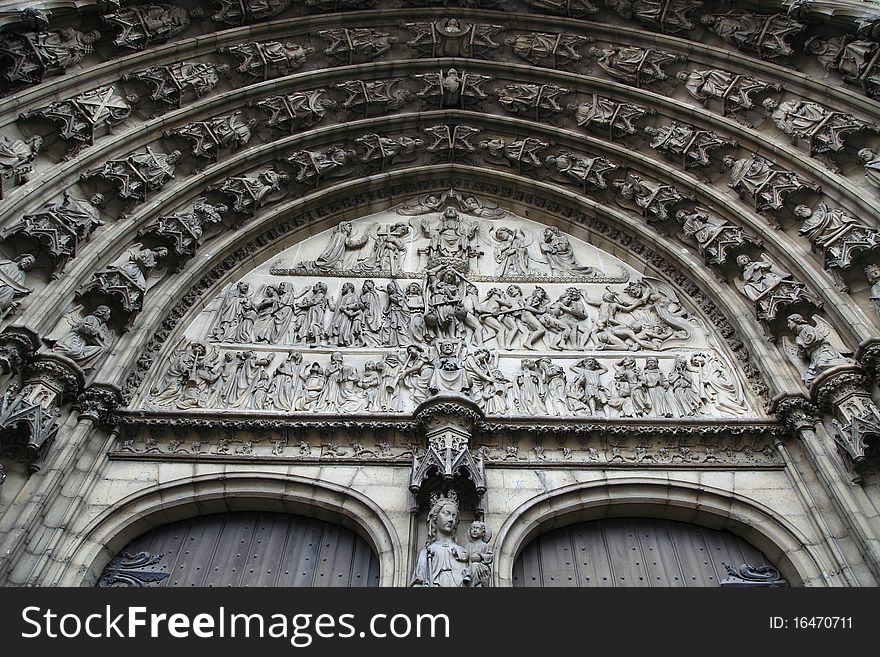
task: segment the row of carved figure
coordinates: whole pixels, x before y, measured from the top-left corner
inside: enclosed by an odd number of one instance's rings
[[[680,341],[692,338],[702,329],[702,323],[683,309],[673,288],[654,279],[633,280],[621,292],[608,289],[595,301],[579,287],[565,288],[554,301],[544,287],[515,285],[479,288],[452,267],[441,267],[427,274],[427,284],[389,280],[383,285],[370,278],[362,282],[343,281],[338,296],[329,295],[327,282],[319,281],[298,286],[286,281],[266,286],[260,298],[254,298],[247,282],[239,282],[219,295],[210,339],[215,342],[326,345],[340,347],[394,347],[454,338],[479,348],[493,341],[498,349],[580,351],[587,349],[659,350],[674,337]]]
[[[290,352],[285,360],[273,368],[275,354],[250,350],[222,353],[201,343],[183,343],[173,355],[161,380],[151,391],[147,407],[182,409],[238,409],[340,413],[362,412],[381,413],[411,410],[434,394],[453,393],[470,397],[488,414],[499,415],[599,416],[672,418],[746,414],[747,409],[741,388],[722,361],[711,351],[676,355],[673,365],[662,368],[657,357],[646,357],[642,368],[632,356],[613,362],[613,373],[595,358],[583,358],[565,369],[559,361],[548,357],[520,360],[518,373],[509,376],[499,369],[497,355],[484,348],[468,352],[455,341],[443,340],[431,349],[415,345],[364,362],[362,367],[348,364],[340,351],[308,363],[301,352]]]

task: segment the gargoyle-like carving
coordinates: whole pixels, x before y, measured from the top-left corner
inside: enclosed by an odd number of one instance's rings
[[[20,33],[4,31],[0,35],[0,55],[8,64],[2,75],[3,80],[13,83],[38,84],[47,76],[62,74],[69,68],[82,61],[85,56],[93,51],[92,45],[101,37],[98,31],[82,32],[72,29],[62,29],[53,31]]]
[[[582,46],[594,42],[595,38],[567,33],[551,33],[527,32],[518,33],[506,38],[505,42],[517,56],[537,66],[548,66],[555,69],[568,70],[575,63],[580,61],[584,58],[577,50]]]
[[[138,237],[147,237],[166,246],[181,262],[178,268],[185,260],[194,256],[198,247],[204,240],[214,236],[222,221],[221,213],[228,211],[227,206],[220,204],[212,205],[204,198],[199,198],[194,201],[192,209],[157,218],[138,231]]]
[[[573,18],[585,18],[590,17],[598,13],[599,9],[588,0],[524,0],[528,5],[537,9],[545,10],[549,13],[566,16]]]
[[[447,57],[488,58],[489,52],[501,46],[492,39],[504,26],[492,24],[469,23],[457,18],[446,18],[437,21],[429,22],[407,23],[406,26],[415,36],[406,44],[418,51],[422,57]]]
[[[32,290],[25,286],[27,272],[31,270],[36,261],[33,255],[25,253],[12,260],[0,259],[0,320],[15,313],[21,302]]]
[[[358,55],[363,56],[364,60],[369,61],[381,56],[393,48],[399,41],[397,37],[385,32],[372,28],[336,28],[327,30],[318,30],[317,35],[329,43],[329,47],[322,52],[340,64],[351,64],[355,63]]]
[[[43,141],[41,137],[37,135],[26,139],[11,139],[4,135],[0,137],[0,199],[4,198],[12,186],[19,185],[27,181],[33,169],[31,163],[35,160],[38,153],[42,147]]]
[[[681,193],[676,187],[652,181],[630,172],[624,180],[615,180],[613,184],[618,190],[619,195],[628,203],[634,205],[650,225],[662,224],[674,218],[679,205],[690,198]]]
[[[723,116],[729,116],[746,125],[750,125],[747,119],[748,112],[754,108],[754,96],[773,91],[781,91],[781,85],[769,82],[747,75],[741,75],[718,69],[694,70],[689,73],[685,71],[679,72],[676,77],[684,83],[689,94],[708,108],[713,98],[721,101],[721,111]]]
[[[236,111],[228,115],[211,118],[207,121],[192,122],[163,133],[164,137],[175,136],[185,139],[190,142],[192,155],[204,161],[203,166],[209,162],[215,162],[219,160],[222,150],[235,151],[244,146],[250,141],[253,129],[257,122],[253,119],[246,119],[242,111]]]
[[[724,564],[729,576],[719,582],[719,586],[732,588],[741,587],[788,587],[788,582],[780,574],[776,568],[762,564],[755,566],[745,563],[736,568],[728,564]]]
[[[146,150],[133,152],[123,159],[109,160],[100,166],[88,170],[82,174],[81,179],[99,178],[114,185],[120,198],[126,201],[130,207],[147,199],[149,193],[158,190],[174,177],[175,164],[182,154],[176,150],[168,154],[160,153],[147,146]]]
[[[880,51],[880,44],[870,40],[854,38],[850,35],[846,34],[826,39],[822,39],[815,37],[808,39],[805,44],[805,50],[818,56],[819,61],[825,69],[838,71],[844,81],[860,86],[865,94],[871,97],[880,97],[880,63],[877,56]]]
[[[567,109],[574,113],[577,125],[598,132],[605,133],[613,142],[621,137],[634,135],[637,131],[636,122],[644,116],[653,114],[655,110],[628,103],[620,103],[594,93],[590,101],[579,105],[568,105]]]
[[[372,133],[354,139],[364,150],[364,154],[360,157],[361,163],[382,168],[396,162],[409,161],[416,159],[416,150],[424,145],[423,139],[406,136],[388,137]]]
[[[807,26],[783,14],[763,15],[747,12],[730,12],[725,14],[706,14],[701,19],[702,24],[723,39],[738,46],[741,50],[757,53],[760,58],[770,61],[788,57],[793,52],[787,40],[803,31]]]
[[[542,167],[543,161],[540,152],[549,147],[548,143],[533,137],[528,137],[524,139],[507,141],[501,138],[490,139],[479,142],[479,147],[486,151],[486,157],[492,161],[507,164],[516,168],[519,172]]]
[[[563,106],[559,103],[560,97],[571,93],[571,90],[554,85],[544,84],[540,85],[525,83],[509,83],[494,91],[499,103],[507,110],[513,113],[531,114],[534,120],[538,121],[563,111]]]
[[[94,138],[129,117],[133,105],[138,101],[137,96],[131,95],[125,97],[119,96],[111,85],[82,93],[70,99],[54,102],[49,105],[21,114],[18,119],[26,121],[35,118],[52,121],[56,125],[60,137],[72,147],[65,157],[66,160],[74,157],[86,147],[94,144]]]
[[[840,340],[832,326],[819,315],[813,315],[811,325],[801,314],[791,314],[787,320],[787,326],[796,338],[793,344],[786,337],[782,338],[785,351],[798,369],[803,369],[804,363],[808,364],[807,369],[802,372],[802,380],[809,387],[819,374],[833,367],[841,365],[853,365],[855,361],[844,354],[847,350]]]
[[[676,214],[676,220],[681,224],[684,235],[695,241],[707,264],[722,265],[726,263],[731,253],[739,250],[746,245],[761,246],[762,242],[751,232],[726,220],[713,215],[705,208],[697,207],[690,211],[686,210],[679,210]]]
[[[170,5],[140,5],[123,8],[113,13],[104,15],[102,20],[118,29],[119,34],[113,43],[117,46],[138,50],[142,50],[155,43],[162,43],[186,30],[190,23],[191,17],[201,17],[201,10],[188,11],[184,8]]]
[[[664,66],[671,62],[686,61],[686,57],[659,50],[632,46],[622,46],[602,49],[591,48],[590,54],[598,58],[597,63],[610,77],[640,88],[652,85],[667,79],[667,75],[664,70]]]
[[[415,93],[416,97],[430,103],[438,109],[449,107],[456,107],[467,108],[479,104],[489,96],[482,88],[483,84],[494,79],[490,76],[465,72],[460,74],[454,67],[445,72],[441,70],[435,73],[417,74],[412,77],[422,83],[424,88]]]
[[[5,240],[15,237],[23,239],[43,250],[55,264],[53,279],[62,274],[69,260],[75,257],[80,244],[88,240],[95,228],[104,224],[100,217],[100,210],[104,204],[103,195],[95,194],[89,201],[73,198],[65,190],[62,203],[48,203],[34,213],[25,215],[21,219],[0,232],[0,237]]]
[[[835,273],[839,276],[856,262],[859,255],[880,248],[880,231],[860,221],[840,208],[832,208],[823,202],[812,209],[805,205],[800,205],[794,208],[795,215],[804,221],[798,233],[808,238],[814,252],[823,253],[825,257],[825,268]],[[846,286],[841,277],[838,282],[844,287]]]
[[[262,20],[276,16],[285,10],[290,6],[290,0],[219,0],[220,8],[212,16],[212,21],[238,26]]]
[[[314,54],[315,50],[309,46],[304,47],[291,42],[267,41],[263,42],[248,42],[225,48],[221,48],[219,52],[228,53],[236,57],[240,62],[237,70],[241,73],[260,80],[267,80],[288,75],[304,65],[308,57]]]
[[[594,191],[607,188],[606,174],[617,169],[618,165],[601,156],[595,157],[589,157],[562,150],[558,155],[547,157],[545,161],[558,176],[567,182],[574,182],[580,186],[584,192]]]
[[[298,169],[295,178],[298,183],[316,186],[328,178],[342,177],[350,173],[356,157],[354,150],[341,146],[331,146],[318,151],[299,150],[282,159]]]
[[[764,322],[772,322],[780,313],[799,303],[808,303],[819,309],[822,304],[801,282],[795,281],[789,273],[782,271],[768,259],[752,260],[747,254],[740,254],[736,261],[742,272],[742,277],[736,280],[736,285],[740,292],[754,304],[758,318]]]
[[[811,155],[826,163],[832,170],[837,168],[830,156],[845,149],[845,140],[853,133],[876,132],[880,131],[876,125],[856,118],[850,113],[833,111],[822,105],[811,101],[797,100],[779,103],[772,99],[766,99],[763,104],[765,108],[772,111],[772,119],[779,129],[791,136],[794,144],[800,140],[805,141]]]
[[[236,212],[248,217],[253,216],[256,210],[267,204],[281,199],[286,195],[286,191],[282,186],[289,181],[289,175],[269,169],[265,169],[253,175],[235,176],[226,178],[222,182],[213,184],[207,187],[206,191],[216,191],[229,199],[231,208]]]
[[[371,110],[383,112],[400,109],[413,97],[409,91],[400,87],[402,81],[401,77],[392,79],[368,81],[354,80],[333,84],[334,88],[348,94],[341,106],[346,110],[361,111],[365,117]]]
[[[426,147],[427,151],[438,158],[452,162],[457,161],[476,151],[476,147],[470,142],[470,138],[480,133],[481,129],[461,124],[455,125],[438,125],[426,128],[423,131],[432,137],[434,141]]]
[[[336,101],[328,97],[326,89],[317,89],[313,90],[301,91],[285,95],[271,96],[255,101],[252,105],[264,111],[268,116],[266,123],[271,128],[285,131],[291,133],[301,129],[315,125],[323,119],[327,110],[339,106]]]
[[[703,4],[701,0],[606,0],[606,6],[614,10],[622,17],[626,19],[634,19],[643,24],[651,26],[668,34],[674,34],[692,29],[694,25],[689,16],[692,12],[700,8]]]
[[[223,74],[230,70],[229,65],[198,62],[179,62],[169,65],[156,66],[123,76],[123,81],[135,81],[144,85],[150,90],[149,97],[158,107],[157,114],[161,114],[173,108],[180,108],[187,100],[204,96],[215,88]]]
[[[731,156],[726,156],[723,160],[725,166],[731,170],[729,186],[738,192],[740,196],[751,199],[757,212],[765,213],[782,209],[790,195],[797,192],[808,191],[819,192],[821,188],[816,184],[791,171],[783,169],[774,163],[760,156],[755,155],[737,160]]]
[[[125,553],[113,559],[103,572],[98,582],[97,587],[144,587],[154,582],[158,582],[168,577],[169,573],[161,570],[159,564],[164,554],[153,555],[145,551],[134,554]]]
[[[670,125],[657,127],[648,126],[644,129],[645,133],[652,137],[650,144],[652,148],[661,152],[670,160],[678,160],[685,170],[693,168],[705,168],[711,165],[711,153],[715,150],[722,147],[733,148],[739,144],[734,140],[726,139],[711,130],[702,130],[689,125],[674,122]]]

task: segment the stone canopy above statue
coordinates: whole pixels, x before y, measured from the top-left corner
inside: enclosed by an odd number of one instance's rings
[[[166,365],[140,406],[152,410],[225,409],[244,412],[355,414],[409,413],[433,395],[460,395],[474,401],[488,415],[655,419],[757,416],[732,362],[705,321],[686,306],[671,284],[641,274],[620,259],[558,229],[513,214],[487,201],[450,190],[410,200],[383,212],[340,223],[292,247],[235,282],[227,284],[168,352]]]

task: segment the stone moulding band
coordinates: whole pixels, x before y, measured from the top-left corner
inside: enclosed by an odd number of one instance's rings
[[[630,277],[628,272],[622,272],[617,276],[598,275],[594,276],[544,276],[538,275],[516,276],[494,276],[471,274],[467,276],[470,281],[483,282],[516,283],[595,283],[616,284],[629,282]],[[385,279],[393,279],[398,280],[423,278],[424,274],[417,272],[401,272],[393,273],[388,270],[364,270],[350,269],[344,270],[334,269],[321,271],[322,276],[346,278],[361,278],[368,276]],[[314,272],[301,267],[285,268],[272,266],[269,273],[276,276],[315,276]]]

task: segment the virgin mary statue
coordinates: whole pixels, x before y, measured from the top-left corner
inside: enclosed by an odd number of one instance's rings
[[[432,505],[427,517],[428,533],[427,544],[419,553],[411,585],[417,587],[471,587],[471,575],[469,567],[469,551],[457,543],[454,536],[459,523],[459,509],[456,491],[448,491],[444,497],[436,494],[431,495]]]

